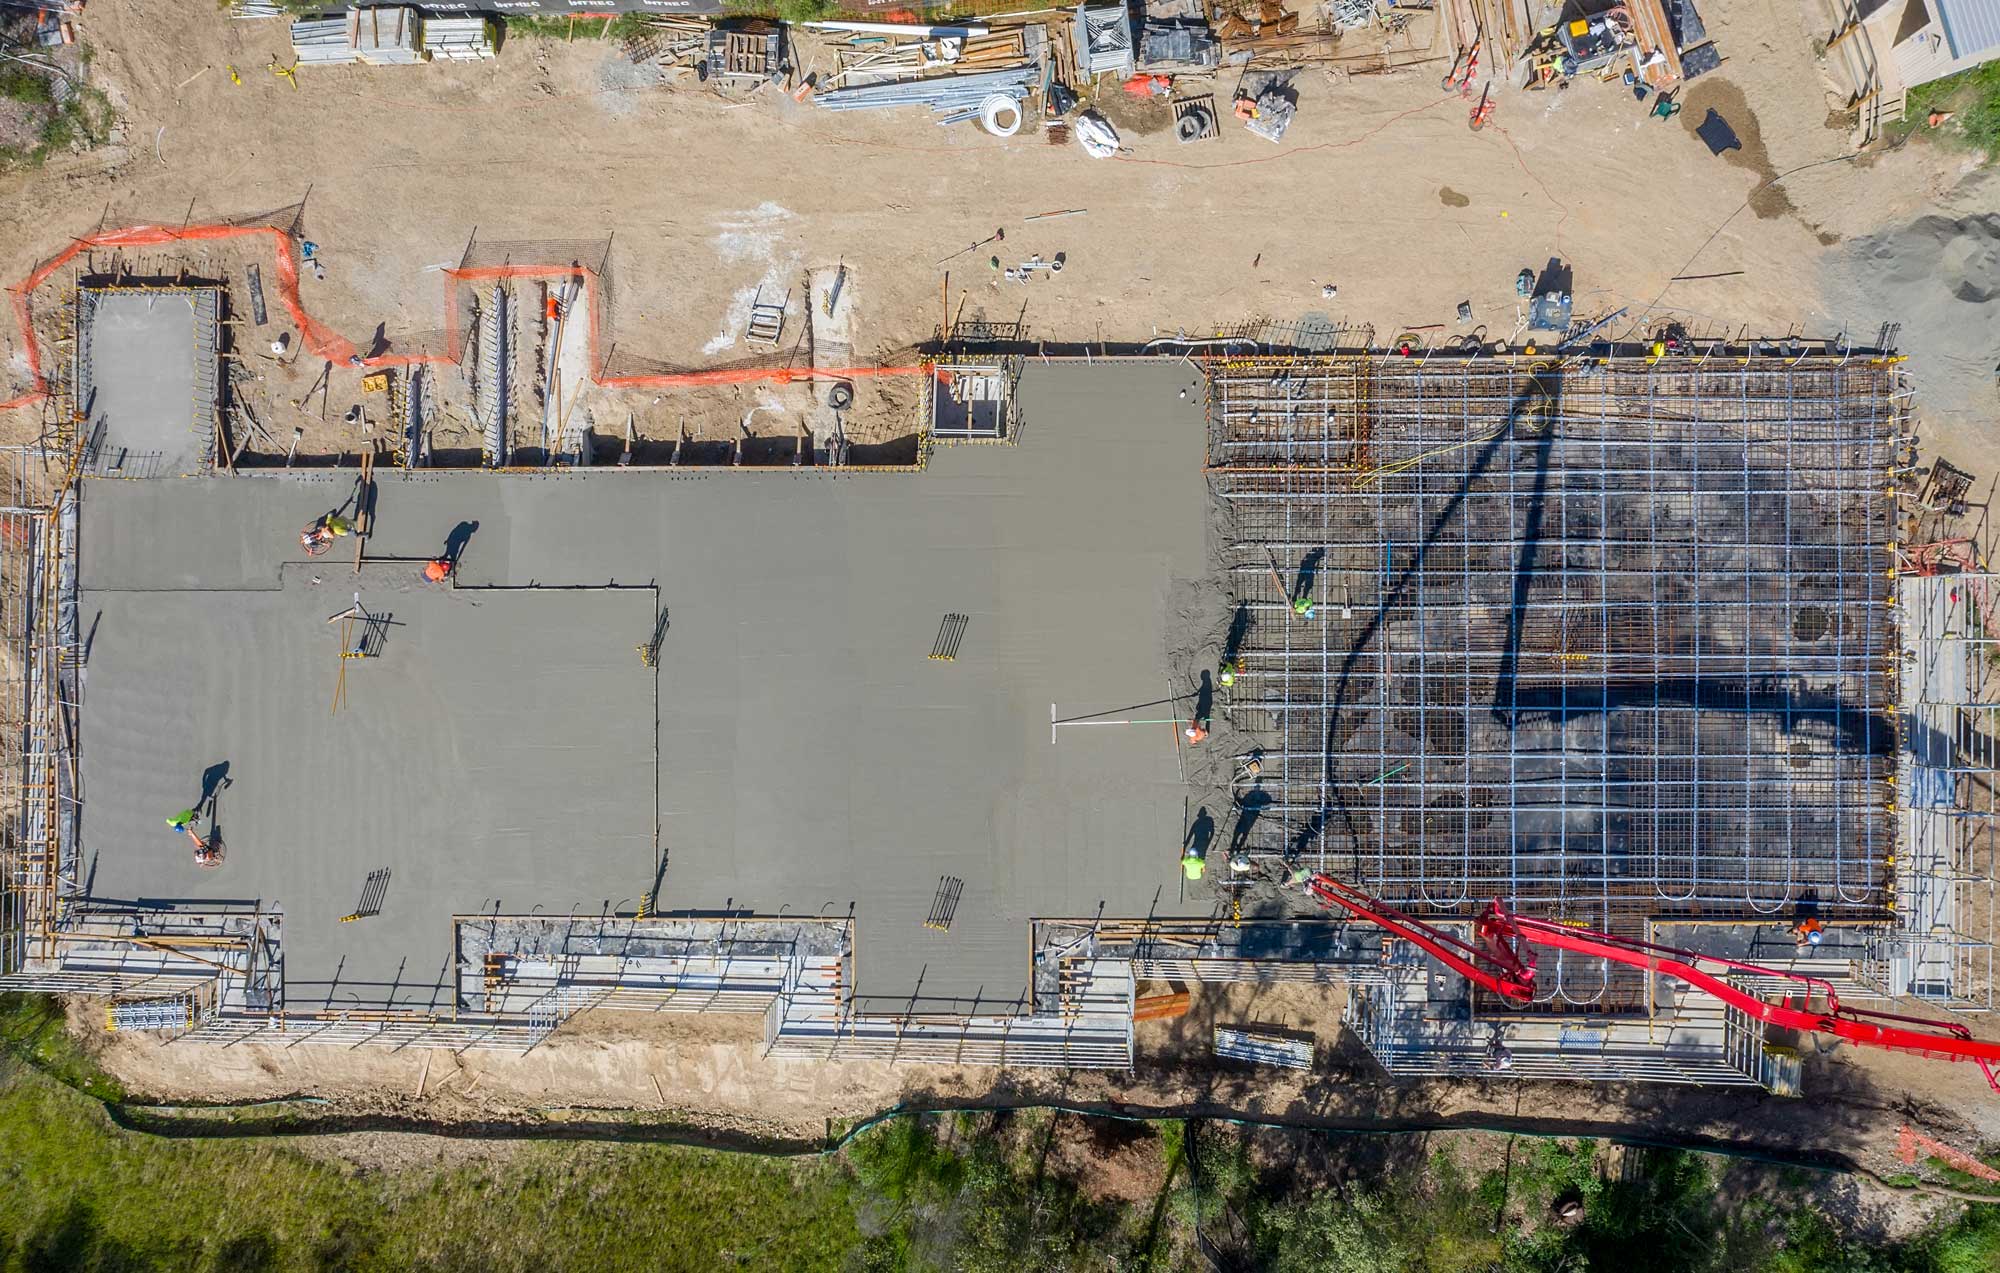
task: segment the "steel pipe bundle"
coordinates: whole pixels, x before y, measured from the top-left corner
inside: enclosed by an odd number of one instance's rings
[[[1030,64],[1000,70],[860,86],[818,94],[813,99],[819,107],[830,110],[857,110],[917,106],[929,107],[947,122],[978,117],[983,103],[990,97],[1003,96],[1018,102],[1026,100],[1036,72]]]

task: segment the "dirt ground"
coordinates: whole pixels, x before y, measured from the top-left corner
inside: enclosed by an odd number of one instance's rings
[[[1848,1159],[1864,1173],[1846,1190],[1876,1210],[1895,1194],[1878,1183],[1909,1169],[1897,1158],[1898,1133],[1905,1124],[1968,1152],[2000,1141],[2000,1112],[1977,1068],[1845,1047],[1808,1056],[1805,1101],[1781,1099],[1756,1090],[1442,1080],[1392,1083],[1338,1025],[1341,992],[1336,987],[1228,985],[1195,988],[1192,1010],[1182,1018],[1138,1026],[1139,1062],[1131,1073],[1018,1070],[783,1060],[765,1057],[761,1016],[597,1013],[582,1014],[531,1053],[283,1047],[255,1042],[207,1048],[100,1030],[101,1009],[73,1006],[70,1027],[96,1059],[144,1102],[242,1102],[306,1096],[325,1099],[327,1112],[419,1121],[534,1125],[627,1110],[691,1129],[801,1143],[817,1142],[831,1126],[891,1108],[1053,1102],[1110,1112],[1250,1118],[1303,1126],[1479,1128],[1654,1138]],[[1275,1025],[1317,1036],[1315,1066],[1305,1073],[1214,1060],[1209,1045],[1216,1023]],[[369,1165],[400,1165],[498,1153],[412,1133],[368,1132],[306,1139],[328,1154]],[[1145,1189],[1143,1163],[1108,1164],[1100,1187],[1112,1193]],[[1077,1150],[1117,1159],[1118,1145]]]
[[[611,42],[511,40],[493,62],[401,68],[305,68],[294,86],[262,69],[284,50],[284,23],[231,21],[212,6],[161,0],[97,0],[83,23],[96,77],[123,116],[118,143],[1,179],[0,275],[16,280],[74,235],[99,226],[237,216],[304,202],[305,235],[320,244],[327,277],[303,281],[306,307],[359,345],[406,352],[433,344],[443,324],[441,265],[458,262],[468,242],[535,241],[555,257],[580,240],[611,239],[607,355],[685,369],[740,361],[748,303],[760,291],[801,304],[806,269],[845,263],[856,304],[856,360],[887,361],[952,317],[1024,322],[1036,339],[1135,341],[1257,317],[1320,316],[1373,329],[1379,339],[1430,323],[1505,340],[1516,328],[1515,274],[1558,258],[1573,270],[1580,314],[1629,308],[1624,323],[1674,317],[1698,331],[1875,335],[1880,319],[1830,312],[1817,269],[1843,241],[1907,220],[1964,176],[1964,160],[1928,144],[1854,161],[1813,59],[1808,18],[1793,0],[1726,6],[1709,23],[1729,61],[1689,89],[1678,121],[1652,122],[1623,87],[1587,82],[1562,93],[1502,93],[1491,127],[1470,132],[1465,101],[1440,93],[1434,65],[1373,77],[1304,72],[1298,118],[1281,146],[1228,126],[1220,140],[1177,145],[1163,103],[1135,103],[1107,85],[1129,152],[1106,162],[1028,134],[997,140],[970,126],[936,128],[922,112],[827,113],[777,92],[727,99],[691,80],[652,84]],[[604,435],[623,436],[628,412],[640,437],[731,436],[758,403],[757,433],[785,433],[814,390],[795,384],[609,395],[583,403]],[[1024,285],[1004,281],[986,262],[1064,253],[1066,269]],[[1712,105],[1744,143],[1716,160],[1691,133]],[[333,418],[360,398],[357,372],[337,369]],[[890,436],[914,414],[914,393],[854,411],[898,415]],[[1818,162],[1747,204],[1760,181]],[[13,382],[25,377],[16,334],[6,332]],[[448,406],[461,389],[450,369],[437,379]],[[1030,222],[1032,214],[1079,209],[1080,215]],[[961,253],[1002,228],[1005,242]],[[1227,72],[1212,87],[1225,100],[1235,83]]]

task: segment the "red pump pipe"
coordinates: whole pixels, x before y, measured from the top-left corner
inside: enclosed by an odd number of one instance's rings
[[[1804,1033],[1828,1035],[1861,1045],[1978,1064],[1995,1090],[1999,1091],[2000,1042],[1973,1039],[1965,1026],[1952,1022],[1842,1007],[1830,982],[1804,974],[1690,952],[1510,913],[1496,901],[1478,918],[1476,946],[1409,916],[1328,875],[1316,874],[1306,881],[1306,891],[1324,904],[1340,907],[1416,945],[1477,984],[1516,1002],[1527,1002],[1534,990],[1535,957],[1530,945],[1599,957],[1644,971],[1674,976],[1763,1022]],[[1770,1003],[1701,968],[1702,963],[1798,982],[1805,988],[1798,1007]],[[1825,996],[1826,1011],[1815,1011],[1809,1006],[1815,989]]]

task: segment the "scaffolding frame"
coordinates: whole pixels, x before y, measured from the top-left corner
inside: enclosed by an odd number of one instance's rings
[[[1905,711],[1901,717],[1897,803],[1902,835],[1895,876],[1896,925],[1869,971],[1893,995],[1908,995],[1961,1011],[1987,1011],[1993,1003],[1996,901],[1994,828],[2000,812],[2000,656],[2000,576],[1972,570],[1941,572],[1919,560],[1917,571],[1899,574],[1897,585],[1905,636],[1899,670]]]
[[[1246,625],[1223,711],[1247,742],[1262,745],[1266,804],[1248,836],[1251,854],[1302,859],[1401,907],[1459,915],[1496,896],[1523,911],[1615,927],[1660,914],[1778,920],[1810,902],[1832,918],[1883,918],[1891,900],[1897,627],[1889,571],[1895,505],[1890,476],[1906,432],[1893,360],[1814,352],[1788,357],[1743,351],[1694,357],[1525,358],[1447,354],[1210,357],[1208,477],[1223,514],[1219,564]]]
[[[0,844],[0,975],[19,972],[33,959],[46,956],[63,921],[62,905],[80,892],[77,829],[79,795],[75,753],[78,655],[75,601],[75,500],[68,490],[76,469],[73,438],[66,458],[53,447],[0,447],[0,641],[6,648],[0,663],[0,691],[7,709],[0,727],[0,811],[7,832]]]

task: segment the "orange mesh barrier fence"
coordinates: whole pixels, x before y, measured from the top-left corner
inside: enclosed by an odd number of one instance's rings
[[[458,283],[491,279],[542,278],[582,278],[588,299],[588,340],[594,382],[611,388],[663,388],[759,382],[788,383],[816,378],[847,379],[924,374],[918,365],[827,368],[780,366],[613,376],[603,375],[598,271],[579,265],[496,265],[445,270],[446,306],[445,352],[440,354],[387,354],[362,358],[354,344],[306,312],[299,295],[299,259],[291,236],[275,226],[216,224],[175,228],[144,224],[80,237],[9,290],[31,380],[28,392],[0,403],[0,410],[31,406],[43,400],[49,392],[33,327],[31,295],[62,267],[91,249],[158,246],[183,241],[217,240],[263,236],[272,240],[276,293],[310,354],[341,364],[374,367],[456,363],[460,350]]]

